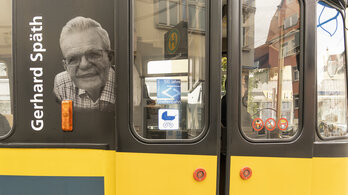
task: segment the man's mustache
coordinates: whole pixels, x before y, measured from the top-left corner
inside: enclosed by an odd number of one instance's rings
[[[75,77],[79,78],[90,77],[95,76],[100,74],[95,70],[93,70],[91,71],[83,72],[79,73],[77,72],[75,76]]]

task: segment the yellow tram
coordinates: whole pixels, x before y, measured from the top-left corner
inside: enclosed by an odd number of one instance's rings
[[[102,0],[0,0],[0,195],[174,195],[239,195],[243,194],[272,195],[348,195],[348,161],[347,48],[345,18],[347,2],[342,0]]]

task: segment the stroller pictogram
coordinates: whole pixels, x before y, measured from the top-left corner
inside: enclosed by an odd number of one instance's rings
[[[167,121],[171,121],[175,119],[176,116],[168,116],[168,112],[166,111],[162,113],[162,119]]]

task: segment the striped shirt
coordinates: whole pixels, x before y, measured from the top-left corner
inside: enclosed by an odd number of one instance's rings
[[[111,67],[108,74],[108,78],[100,96],[95,102],[90,98],[85,90],[77,88],[71,79],[67,71],[62,72],[56,75],[54,83],[54,92],[59,101],[66,100],[72,100],[75,109],[82,110],[87,109],[103,111],[112,112],[115,110],[115,95],[114,91],[115,85],[115,71]]]

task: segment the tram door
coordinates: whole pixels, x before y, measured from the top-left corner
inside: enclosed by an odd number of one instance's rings
[[[219,111],[219,87],[219,78],[213,74],[220,71],[220,60],[219,33],[210,33],[210,29],[216,29],[220,27],[219,15],[221,11],[218,4],[214,1],[202,0],[162,0],[156,1],[142,0],[117,1],[116,16],[118,29],[117,50],[116,54],[118,78],[116,110],[116,125],[117,129],[116,142],[116,194],[162,194],[217,194],[217,184],[220,124],[217,118]]]
[[[309,84],[313,84],[314,71],[306,71],[308,81],[304,87],[308,90],[303,90],[302,72],[314,65],[306,58],[311,56],[309,51],[305,58],[302,54],[305,45],[299,43],[309,36],[303,33],[303,26],[305,19],[303,15],[303,2],[296,0],[272,0],[268,1],[256,0],[248,0],[234,1],[224,1],[226,22],[225,39],[227,47],[224,54],[227,58],[227,65],[226,100],[227,104],[223,105],[226,110],[222,115],[223,121],[225,116],[227,140],[226,165],[225,189],[224,193],[232,195],[239,194],[309,194],[311,172],[310,174],[313,137],[312,136],[313,130],[308,128],[305,123],[311,124],[314,120],[313,116],[314,110],[310,103],[305,103],[306,109],[301,106],[303,102],[313,102],[302,97],[313,97],[313,89],[310,89]],[[307,116],[307,120],[303,120],[303,116]],[[292,188],[288,186],[290,180]],[[305,60],[307,66],[303,66]],[[306,6],[315,5],[310,3]]]

